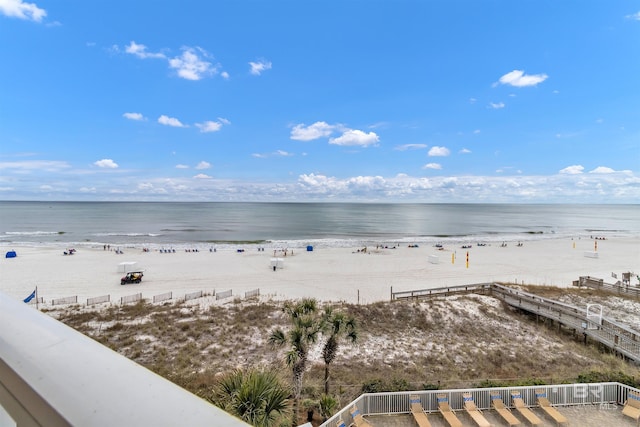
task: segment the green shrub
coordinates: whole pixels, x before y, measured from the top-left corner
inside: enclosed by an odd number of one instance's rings
[[[362,392],[365,393],[395,392],[400,391],[408,391],[414,389],[405,379],[401,378],[394,377],[388,382],[383,380],[379,378],[373,379],[366,382],[362,385]]]
[[[640,386],[640,382],[633,377],[620,371],[607,371],[605,372],[592,370],[588,372],[578,375],[575,382],[581,383],[604,382],[617,382],[634,387]]]

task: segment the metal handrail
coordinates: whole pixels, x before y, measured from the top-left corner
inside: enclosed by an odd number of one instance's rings
[[[339,419],[343,419],[348,426],[351,420],[350,410],[354,405],[359,409],[360,413],[366,416],[379,415],[398,415],[410,413],[410,396],[418,396],[425,412],[430,413],[438,412],[438,394],[445,394],[453,411],[463,411],[463,393],[471,393],[477,407],[481,410],[491,410],[491,395],[498,393],[501,397],[506,407],[514,408],[511,397],[511,391],[519,391],[527,406],[537,406],[536,395],[536,390],[543,390],[553,405],[558,406],[598,405],[602,406],[612,404],[621,405],[626,401],[629,391],[640,392],[638,389],[616,382],[607,382],[603,383],[591,383],[525,386],[439,390],[428,390],[363,394],[347,405],[337,413],[322,424],[321,427],[334,426]]]

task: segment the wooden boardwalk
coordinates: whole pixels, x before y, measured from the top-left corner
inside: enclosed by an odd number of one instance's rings
[[[433,298],[468,293],[476,293],[490,295],[512,306],[540,317],[551,320],[584,335],[585,340],[588,338],[600,343],[630,360],[636,363],[640,363],[640,332],[607,317],[587,315],[587,309],[575,306],[505,286],[494,283],[480,283],[467,285],[417,290],[395,292],[391,291],[391,300]]]

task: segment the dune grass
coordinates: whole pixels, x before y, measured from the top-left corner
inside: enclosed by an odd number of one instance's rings
[[[342,311],[355,317],[359,330],[359,342],[354,345],[343,345],[332,367],[332,391],[344,405],[364,391],[391,391],[505,385],[575,382],[589,378],[631,379],[638,378],[639,369],[593,345],[585,345],[568,332],[549,327],[511,309],[492,297],[480,295],[460,295],[441,299],[414,301],[380,302],[366,305],[334,304]],[[145,302],[123,306],[113,305],[94,310],[76,306],[48,312],[63,322],[200,396],[208,395],[217,376],[237,368],[261,366],[283,368],[283,351],[272,348],[266,340],[276,327],[287,328],[288,324],[281,311],[283,302],[256,299],[215,303],[207,307],[183,302],[167,302],[155,305]],[[310,352],[310,368],[305,377],[304,397],[318,399],[323,390],[323,367],[321,353],[322,339]],[[544,288],[527,288],[554,299],[580,300],[597,300],[604,304],[619,301],[619,297],[576,289]]]

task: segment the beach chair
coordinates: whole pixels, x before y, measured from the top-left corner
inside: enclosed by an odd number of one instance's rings
[[[627,416],[635,420],[636,420],[636,425],[640,425],[640,394],[635,392],[630,391],[628,394],[627,399],[623,407],[622,413]]]
[[[354,424],[358,427],[372,427],[372,424],[367,421],[361,414],[358,408],[354,405],[350,410],[350,413],[354,421]]]
[[[346,423],[340,418],[336,421],[335,427],[346,427]]]
[[[461,427],[463,426],[461,422],[457,417],[449,405],[448,398],[446,394],[438,394],[437,397],[438,407],[440,412],[443,416],[450,427]]]
[[[546,391],[542,390],[536,390],[536,398],[540,407],[544,410],[546,414],[553,418],[557,426],[564,425],[568,425],[568,421],[566,417],[560,413],[557,409],[553,407],[547,397]]]
[[[471,394],[471,393],[466,392],[462,394],[463,398],[463,404],[466,411],[471,417],[478,426],[479,427],[491,427],[491,425],[481,412],[477,407]]]
[[[432,427],[423,408],[421,404],[420,397],[416,395],[410,395],[410,406],[411,412],[415,420],[419,427]]]
[[[509,426],[518,426],[522,423],[518,420],[504,403],[500,394],[496,393],[491,393],[490,397],[492,406]]]
[[[516,409],[532,426],[537,426],[543,424],[541,420],[527,407],[519,391],[512,391],[511,395],[513,403]]]

